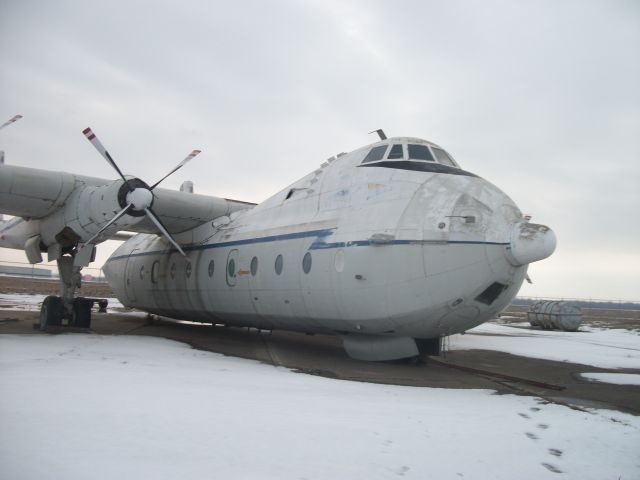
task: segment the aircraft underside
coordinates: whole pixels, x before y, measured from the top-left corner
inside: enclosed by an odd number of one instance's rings
[[[431,353],[436,352],[441,337],[464,331],[492,318],[507,305],[518,290],[526,274],[526,267],[515,268],[504,261],[504,245],[469,244],[431,244],[418,241],[399,244],[373,245],[358,241],[333,243],[325,238],[322,245],[316,236],[279,240],[262,237],[221,244],[213,243],[187,248],[188,261],[176,253],[168,254],[159,239],[148,245],[144,235],[123,245],[105,265],[105,274],[116,294],[124,305],[166,317],[207,323],[341,335],[349,354],[357,358],[375,360],[414,357],[420,353],[419,345]],[[494,258],[493,262],[472,260]]]

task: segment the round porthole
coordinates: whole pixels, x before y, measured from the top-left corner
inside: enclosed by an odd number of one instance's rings
[[[283,257],[280,253],[276,258],[275,263],[275,271],[277,275],[280,275],[282,273],[283,269]]]
[[[312,264],[312,259],[311,254],[312,253],[308,252],[304,255],[302,265],[304,273],[307,274],[310,272]]]
[[[191,262],[188,262],[186,266],[186,272],[185,270],[186,276],[188,279],[191,275],[192,271],[192,266]]]
[[[208,273],[209,277],[212,277],[214,272],[214,268],[215,264],[213,259],[209,262],[208,269]]]
[[[151,275],[151,279],[153,284],[157,283],[159,274],[159,262],[155,261],[152,266]]]
[[[228,276],[232,278],[235,277],[235,260],[232,258],[231,258],[228,263]]]
[[[251,275],[254,276],[256,275],[258,268],[258,261],[257,257],[254,256],[251,261],[250,267]]]
[[[176,265],[174,262],[171,266],[170,271],[170,275],[171,279],[175,279]]]
[[[237,281],[237,277],[240,272],[243,272],[240,269],[239,258],[238,260],[239,254],[238,250],[235,249],[230,251],[227,258],[226,271],[226,281],[229,286],[235,286]]]

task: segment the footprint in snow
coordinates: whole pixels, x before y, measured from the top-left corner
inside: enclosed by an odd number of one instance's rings
[[[531,418],[528,414],[524,413],[518,413],[518,415],[524,418],[529,419]]]
[[[535,412],[537,412],[541,410],[539,407],[532,407],[531,406],[530,411]]]
[[[541,465],[548,469],[550,471],[556,473],[563,473],[557,466],[547,463],[542,463]]]
[[[549,425],[541,423],[537,425],[537,429],[538,428],[542,430],[548,429],[549,427]]]
[[[551,449],[548,449],[549,454],[550,454],[557,457],[561,457],[563,453],[563,451],[558,449],[553,448],[549,448]]]
[[[535,434],[530,432],[526,432],[525,435],[529,438],[533,440],[538,440],[538,438]]]
[[[406,466],[401,466],[396,472],[397,475],[400,476],[404,476],[410,469],[410,467]]]

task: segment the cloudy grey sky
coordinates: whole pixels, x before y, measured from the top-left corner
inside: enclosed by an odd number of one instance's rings
[[[375,141],[367,132],[382,127],[390,135],[415,135],[444,145],[465,168],[499,185],[533,220],[554,227],[560,244],[554,256],[529,268],[535,284],[522,287],[521,295],[640,300],[640,2],[633,0],[589,1],[317,1],[48,1],[20,0],[0,3],[0,121],[19,113],[26,117],[0,133],[0,147],[6,151],[6,163],[113,178],[115,174],[80,133],[90,125],[125,172],[154,182],[195,147],[204,153],[162,185],[176,189],[184,179],[194,180],[197,192],[259,202],[316,167],[328,157]],[[0,250],[1,258],[9,259],[11,252]]]

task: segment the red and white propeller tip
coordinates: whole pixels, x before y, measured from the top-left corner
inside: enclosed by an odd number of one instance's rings
[[[90,127],[83,130],[83,133],[90,142],[98,151],[108,162],[116,171],[129,188],[130,192],[133,190],[124,175],[115,162],[109,153],[106,149],[102,144]]]
[[[181,168],[192,159],[196,156],[201,153],[201,150],[194,150],[173,169],[152,186],[150,187],[150,191],[156,188],[161,182]]]
[[[95,240],[106,230],[131,210],[144,211],[147,217],[152,221],[163,236],[184,256],[188,258],[183,250],[180,246],[172,237],[159,218],[152,210],[153,196],[152,190],[160,184],[165,179],[182,167],[201,152],[200,150],[194,150],[171,171],[150,188],[142,187],[133,188],[115,162],[109,153],[96,136],[88,126],[83,132],[86,137],[98,151],[109,163],[116,171],[128,187],[129,191],[126,198],[128,204],[84,244],[89,244]]]

